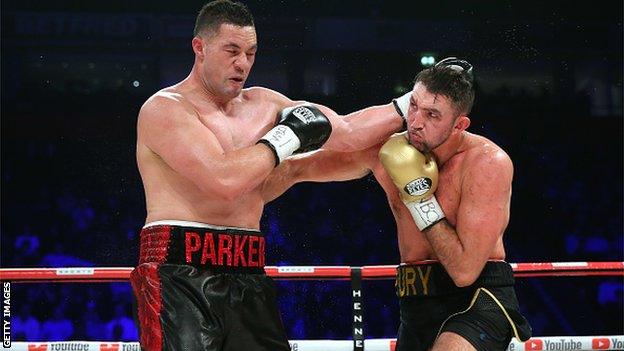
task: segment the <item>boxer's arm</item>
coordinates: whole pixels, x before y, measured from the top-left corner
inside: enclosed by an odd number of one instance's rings
[[[509,222],[509,213],[513,167],[511,160],[504,152],[499,151],[480,155],[469,168],[463,178],[461,189],[461,200],[458,210],[455,229],[444,219],[436,224],[424,230],[425,235],[436,255],[454,281],[459,286],[467,286],[473,283],[478,277]]]
[[[358,111],[345,115],[340,115],[328,107],[318,104],[312,103],[327,116],[331,123],[332,127],[332,132],[330,138],[323,146],[324,149],[346,152],[353,152],[367,149],[381,143],[393,134],[401,130],[403,127],[404,120],[392,103],[384,105],[368,107]],[[260,88],[256,88],[256,90],[263,93],[274,102],[279,110],[292,106],[300,104],[309,103],[304,101],[294,101],[283,95],[270,89]]]
[[[341,116],[327,107],[321,105],[317,105],[320,110],[330,119],[333,128],[332,133],[328,141],[324,144],[323,148],[338,151],[354,151],[363,150],[380,143],[388,139],[393,134],[400,131],[403,127],[403,119],[398,113],[395,107],[392,103],[384,105],[373,106]]]
[[[160,94],[149,99],[140,110],[138,121],[138,142],[143,144],[162,159],[172,169],[192,182],[202,191],[213,196],[231,199],[238,197],[261,184],[274,167],[275,159],[271,150],[265,145],[256,145],[229,152],[224,151],[213,132],[199,120],[194,110],[180,101],[174,95]]]
[[[321,149],[314,152],[292,156],[288,158],[272,171],[263,184],[262,193],[265,203],[273,200],[281,195],[294,184],[307,181],[314,182],[344,181],[361,178],[370,172],[373,157],[376,157],[378,146],[369,149],[356,152],[347,153]]]

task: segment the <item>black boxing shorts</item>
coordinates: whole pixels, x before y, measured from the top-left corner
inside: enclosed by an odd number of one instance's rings
[[[200,223],[179,221],[158,221],[145,226],[140,234],[140,264],[132,271],[130,279],[137,305],[141,348],[148,351],[172,351],[255,350],[260,351],[291,350],[277,307],[275,288],[272,280],[264,272],[265,237],[259,231],[235,228],[218,227]]]
[[[512,337],[525,342],[531,337],[532,331],[530,325],[520,312],[514,288],[513,270],[508,263],[501,261],[488,261],[478,279],[470,286],[461,288],[456,286],[442,265],[436,261],[427,261],[422,263],[402,265],[397,268],[396,291],[400,306],[400,323],[396,347],[396,351],[409,351],[426,350],[432,347],[437,337],[444,332],[452,332],[458,334],[469,342],[478,350],[494,351],[507,349]]]

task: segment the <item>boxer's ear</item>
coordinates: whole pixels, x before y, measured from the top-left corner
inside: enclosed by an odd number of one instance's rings
[[[193,38],[191,43],[193,51],[197,57],[201,58],[202,60],[204,57],[204,40],[198,35]]]
[[[460,132],[465,130],[469,127],[471,122],[468,116],[466,115],[461,115],[455,119],[454,129]]]

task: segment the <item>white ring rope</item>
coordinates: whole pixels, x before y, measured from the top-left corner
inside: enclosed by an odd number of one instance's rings
[[[610,336],[568,336],[534,337],[525,342],[520,342],[514,339],[506,350],[510,351],[569,350],[624,350],[624,335],[612,335]],[[11,346],[4,350],[21,351],[140,351],[139,342],[103,342],[69,341],[67,342],[13,342]],[[296,351],[353,351],[353,340],[290,340],[291,350]],[[367,339],[364,345],[366,351],[394,351],[395,339]]]
[[[106,282],[127,280],[133,268],[127,267],[70,267],[68,268],[0,268],[0,280],[18,282],[43,282],[47,281],[64,282]],[[547,262],[543,263],[511,263],[516,277],[577,276],[624,276],[624,262]],[[568,336],[534,337],[523,343],[514,338],[506,350],[510,351],[563,350],[624,350],[624,335],[614,335],[610,336]],[[6,336],[3,344],[4,350],[30,351],[140,351],[139,342],[107,342],[85,341],[49,342],[11,342],[10,337],[7,344]],[[270,266],[264,268],[268,275],[278,279],[349,279],[353,267],[347,266],[286,266],[278,267]],[[290,340],[292,351],[354,351],[354,340]],[[361,279],[393,279],[396,272],[396,266],[388,265],[384,266],[361,266]],[[395,339],[366,339],[363,347],[367,351],[394,351]]]

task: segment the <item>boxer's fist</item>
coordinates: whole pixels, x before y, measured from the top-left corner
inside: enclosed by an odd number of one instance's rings
[[[393,136],[383,145],[379,152],[380,161],[387,172],[399,190],[401,199],[405,202],[420,202],[429,198],[433,195],[437,187],[438,175],[437,164],[430,154],[424,154],[411,145],[407,139],[405,133],[401,133]]]
[[[381,163],[399,191],[399,195],[410,211],[418,227],[421,231],[445,217],[443,212],[434,196],[438,183],[438,174],[437,165],[431,154],[424,154],[408,143],[405,132],[392,137],[380,148],[379,157]]]
[[[280,112],[278,124],[259,140],[259,143],[263,143],[269,146],[274,152],[276,159],[276,166],[284,159],[294,153],[306,152],[318,149],[328,140],[332,130],[331,124],[327,117],[317,108],[311,105],[301,105],[287,108]]]

